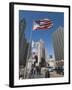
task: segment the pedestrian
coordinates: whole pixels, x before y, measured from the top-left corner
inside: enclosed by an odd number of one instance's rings
[[[45,76],[45,78],[50,78],[50,72],[48,71],[46,71]]]
[[[34,76],[36,71],[36,70],[35,66],[33,70],[34,72]]]

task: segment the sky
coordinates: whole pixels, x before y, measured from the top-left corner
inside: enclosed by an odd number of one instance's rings
[[[48,58],[50,54],[51,55],[54,57],[53,41],[52,35],[57,29],[58,28],[61,26],[62,27],[64,27],[64,13],[62,12],[50,12],[46,11],[48,12],[42,11],[34,11],[20,10],[19,13],[19,18],[20,20],[24,18],[26,21],[25,36],[28,42],[29,41],[34,40],[35,41],[39,41],[41,38],[45,43],[45,49],[46,47],[48,54]],[[45,19],[44,18],[50,19],[53,23],[53,27],[47,30],[34,30],[32,29],[33,25],[33,21],[41,19]],[[31,34],[32,32],[32,36]]]

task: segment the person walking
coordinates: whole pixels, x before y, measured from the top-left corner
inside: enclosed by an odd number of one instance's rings
[[[45,74],[45,78],[50,78],[50,72],[47,70]]]

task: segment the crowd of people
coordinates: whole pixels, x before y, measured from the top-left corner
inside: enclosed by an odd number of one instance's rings
[[[30,79],[31,77],[34,78],[36,77],[34,76],[38,77],[36,76],[42,77],[39,75],[42,75],[41,68],[43,67],[37,66],[32,65],[31,71],[30,74]],[[50,73],[47,69],[47,71],[45,71],[45,75],[44,78],[49,78],[50,77]]]

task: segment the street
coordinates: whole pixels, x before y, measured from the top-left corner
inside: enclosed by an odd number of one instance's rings
[[[63,77],[65,75],[59,74],[57,74],[56,71],[52,71],[54,72],[50,72],[50,77]]]
[[[58,78],[56,77],[61,77],[65,76],[61,74],[57,74],[56,71],[52,71],[54,72],[50,72],[50,77],[47,78],[51,78],[55,77]],[[30,73],[29,78],[45,78],[45,75],[43,74],[37,74],[39,75],[35,74],[33,74],[31,75]]]

